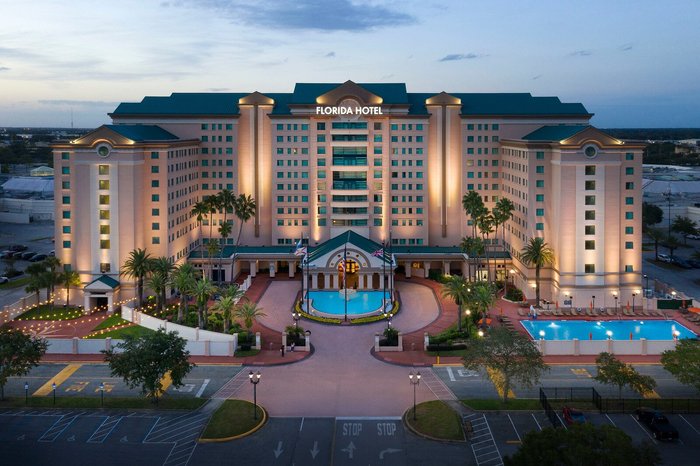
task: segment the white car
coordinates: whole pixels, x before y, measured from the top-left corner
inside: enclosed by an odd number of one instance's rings
[[[0,276],[0,284],[3,284],[9,282],[9,281],[8,277],[6,277],[2,276],[1,278]]]
[[[665,254],[659,254],[657,258],[658,260],[662,262],[671,263],[671,257]]]
[[[700,235],[692,234],[690,234],[685,236],[687,239],[691,239],[696,240],[700,239]]]

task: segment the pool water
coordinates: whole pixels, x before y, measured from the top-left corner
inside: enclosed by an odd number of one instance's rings
[[[382,291],[359,291],[348,295],[347,306],[347,310],[348,314],[365,314],[375,312],[381,312],[382,304]],[[344,315],[345,311],[344,296],[336,290],[334,291],[309,291],[309,297],[312,301],[312,308],[327,314]],[[385,296],[386,303],[390,302],[390,294],[388,291]]]
[[[643,338],[649,340],[672,340],[675,331],[679,332],[678,338],[696,338],[697,335],[681,324],[673,320],[651,320],[647,321],[631,320],[599,321],[553,320],[529,320],[520,322],[534,340],[542,338],[539,331],[544,331],[544,340],[571,340],[575,339],[584,340],[606,340],[609,336],[614,340],[629,340],[631,333],[633,341]]]

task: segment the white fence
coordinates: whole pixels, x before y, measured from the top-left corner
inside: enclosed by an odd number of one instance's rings
[[[82,339],[75,337],[71,339],[47,339],[48,345],[47,354],[71,354],[75,355],[84,354],[100,354],[102,350],[108,350],[115,347],[124,340],[112,340],[111,338],[101,339]],[[237,346],[237,334],[235,339],[231,341],[188,341],[186,347],[191,356],[234,356],[235,350]]]
[[[667,350],[675,348],[677,342],[673,340],[649,340],[645,339],[633,340],[582,340],[575,339],[571,340],[537,340],[537,345],[544,356],[557,355],[598,355],[603,352],[607,352],[618,355],[659,355]]]
[[[11,304],[4,306],[2,312],[0,312],[0,325],[13,320],[21,314],[27,311],[29,307],[35,306],[40,303],[38,296],[35,294],[31,294]]]

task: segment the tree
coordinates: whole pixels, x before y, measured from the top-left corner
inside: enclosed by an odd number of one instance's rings
[[[469,277],[469,281],[472,281],[472,277],[476,276],[476,272],[478,269],[478,265],[479,257],[484,254],[484,249],[483,239],[476,237],[464,237],[461,242],[460,247],[463,253],[467,254],[468,259]],[[471,263],[473,260],[475,264],[474,275],[472,276],[471,269]]]
[[[494,218],[491,213],[489,213],[488,209],[484,207],[482,214],[477,219],[477,226],[479,231],[482,236],[482,240],[484,245],[486,245],[486,240],[490,234],[494,232],[493,228],[494,222]],[[490,268],[490,261],[488,252],[488,248],[485,248],[486,258],[486,262],[487,280],[490,281],[491,279]]]
[[[610,353],[602,352],[596,360],[597,370],[597,374],[593,379],[601,383],[618,386],[619,394],[619,398],[622,398],[622,391],[623,387],[628,386],[633,390],[641,394],[652,391],[656,386],[656,382],[652,377],[639,374],[631,365],[623,363]]]
[[[198,324],[200,328],[206,328],[206,308],[209,300],[217,291],[217,287],[205,277],[203,279],[196,282],[194,287],[192,293],[196,300],[198,311]]]
[[[665,238],[665,234],[661,230],[657,228],[648,228],[646,231],[647,236],[654,242],[655,256],[655,260],[658,260],[658,250],[659,242]]]
[[[126,335],[122,343],[117,344],[115,348],[101,351],[105,354],[105,360],[109,365],[112,376],[122,377],[129,388],[141,387],[141,393],[151,398],[156,404],[162,391],[162,380],[165,375],[169,374],[173,386],[177,388],[182,386],[184,377],[189,373],[194,366],[189,360],[189,351],[185,350],[187,342],[184,338],[178,336],[177,332],[166,332],[162,328],[157,331],[143,335],[137,338],[131,335]]]
[[[698,230],[697,223],[688,217],[684,216],[676,216],[673,222],[671,227],[674,232],[681,234],[684,239],[684,245],[687,245],[687,235],[691,235],[697,234]]]
[[[458,307],[458,330],[461,334],[462,328],[462,307],[468,298],[468,283],[464,277],[452,274],[442,286],[441,293],[443,298],[449,298],[453,300]]]
[[[219,208],[223,210],[223,222],[219,227],[219,232],[222,238],[222,246],[219,259],[219,276],[218,282],[223,282],[221,275],[222,275],[222,263],[224,247],[226,243],[226,240],[232,231],[232,226],[227,219],[227,215],[229,211],[233,212],[235,197],[234,193],[230,190],[224,189],[217,194],[217,197]]]
[[[476,219],[483,215],[486,208],[480,194],[477,192],[472,190],[463,196],[462,205],[466,215],[471,218],[472,226],[472,237],[476,237]]]
[[[265,317],[266,315],[263,311],[263,309],[258,307],[256,303],[250,302],[246,302],[236,308],[234,312],[234,317],[243,321],[244,325],[249,332],[253,325],[254,320],[260,317]]]
[[[495,301],[495,297],[494,290],[491,284],[486,282],[481,282],[473,285],[469,294],[467,304],[475,310],[479,316],[486,317],[490,309],[492,308]]]
[[[171,286],[175,287],[180,294],[180,300],[178,310],[177,322],[181,323],[184,317],[184,312],[188,297],[193,291],[196,283],[195,274],[195,269],[190,263],[184,262],[174,272],[171,277]]]
[[[61,283],[62,274],[57,270],[61,265],[60,260],[54,256],[50,256],[42,261],[43,264],[46,269],[45,274],[45,279],[51,295],[50,302],[50,308],[53,312],[55,300],[55,285]]]
[[[150,270],[151,260],[151,256],[143,249],[138,248],[130,252],[129,257],[122,267],[120,274],[121,275],[134,278],[136,284],[138,301],[137,306],[141,305],[143,301],[143,291],[144,279]]]
[[[219,249],[219,241],[216,239],[210,239],[207,244],[207,256],[209,260],[210,264],[210,268],[209,279],[213,279],[213,268],[214,264],[213,259],[218,253]]]
[[[540,431],[530,431],[524,436],[521,446],[515,454],[504,458],[504,465],[509,466],[523,466],[538,465],[542,466],[595,465],[634,466],[652,466],[661,464],[659,453],[648,441],[637,446],[624,431],[611,425],[595,425],[591,423],[573,424],[567,429],[557,429],[548,427]]]
[[[216,302],[210,309],[213,312],[217,314],[221,314],[223,318],[223,329],[224,333],[228,333],[230,321],[231,321],[232,314],[236,306],[234,299],[230,296],[221,296]]]
[[[681,383],[695,387],[700,392],[700,341],[689,339],[680,339],[674,350],[668,350],[663,352],[661,358],[661,362],[664,368],[678,379]]]
[[[252,196],[240,193],[238,197],[235,198],[233,203],[234,209],[234,213],[239,222],[239,229],[234,246],[234,250],[231,265],[230,281],[233,281],[234,267],[236,259],[237,251],[240,241],[244,224],[254,216],[256,211],[256,202]]]
[[[672,235],[667,237],[666,237],[664,241],[664,245],[669,251],[669,255],[673,257],[673,252],[680,247],[680,243],[676,237]]]
[[[514,203],[508,198],[504,197],[500,197],[496,204],[495,208],[491,211],[494,217],[494,223],[496,230],[496,237],[498,232],[498,226],[503,225],[501,230],[502,232],[501,244],[503,252],[504,287],[507,292],[508,273],[506,267],[505,231],[505,223],[512,218],[512,214],[515,209]]]
[[[528,388],[534,386],[539,380],[543,372],[550,370],[544,362],[541,354],[534,342],[524,335],[510,331],[504,327],[495,327],[483,338],[470,339],[466,343],[466,348],[463,363],[466,368],[472,370],[484,369],[494,371],[503,378],[499,388],[503,390],[503,399],[506,404],[513,380]]]
[[[47,302],[49,299],[50,288],[46,268],[42,263],[38,262],[39,263],[33,263],[28,266],[25,271],[29,276],[29,282],[24,290],[29,293],[37,293],[37,302],[39,302],[40,298],[39,296],[41,289],[47,288]]]
[[[536,305],[539,306],[540,300],[540,269],[545,266],[554,264],[554,252],[541,237],[536,237],[531,239],[521,252],[521,260],[528,265],[535,265],[536,271]]]
[[[162,296],[166,287],[167,283],[165,279],[162,274],[158,273],[152,273],[149,277],[146,282],[147,286],[156,294],[157,312],[162,312],[163,308],[164,301]]]
[[[0,399],[4,400],[4,387],[9,377],[16,377],[26,375],[31,369],[39,364],[41,358],[45,353],[48,347],[48,343],[44,339],[25,334],[20,330],[11,328],[6,325],[0,328]]]
[[[217,282],[223,282],[223,272],[222,261],[224,249],[224,246],[228,237],[232,231],[232,227],[231,223],[226,222],[219,225],[218,231],[221,236],[222,240],[222,246],[220,250],[219,264],[217,278]]]
[[[663,210],[658,206],[647,202],[643,202],[642,207],[642,221],[643,229],[645,230],[651,226],[661,223],[663,220]]]
[[[195,203],[190,213],[191,216],[195,216],[199,227],[199,244],[200,254],[203,258],[202,250],[203,246],[202,235],[202,227],[203,221],[209,213],[209,208],[205,201],[200,201]]]
[[[216,248],[213,248],[212,230],[214,222],[214,216],[220,207],[218,196],[212,195],[205,198],[204,202],[209,212],[209,240],[207,246],[208,257],[210,265],[210,278],[213,278],[214,257],[218,251],[218,240],[215,244]]]
[[[61,283],[65,286],[66,292],[66,304],[70,307],[70,288],[79,286],[81,283],[79,273],[73,270],[67,270],[62,273],[61,279]]]
[[[162,283],[158,290],[160,294],[158,297],[159,307],[161,311],[166,301],[166,289],[170,281],[170,277],[175,268],[175,267],[167,257],[152,258],[149,269],[153,276],[159,276]],[[151,287],[152,290],[157,293],[156,290]]]

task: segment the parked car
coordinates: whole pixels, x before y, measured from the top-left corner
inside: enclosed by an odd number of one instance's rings
[[[688,264],[692,266],[694,268],[700,268],[700,260],[693,259],[689,259],[688,261],[687,259]]]
[[[671,257],[665,254],[658,254],[657,259],[658,260],[662,262],[670,263],[671,261]]]
[[[700,239],[700,235],[696,234],[689,234],[684,237],[688,239],[692,239],[696,240]]]
[[[54,255],[55,257],[55,250],[51,250],[48,254],[48,255],[53,257]]]
[[[29,260],[38,253],[34,252],[30,251],[31,252],[23,252],[20,257],[21,257],[22,260]]]
[[[39,262],[44,260],[48,257],[47,256],[46,254],[37,254],[35,255],[28,260],[31,262]]]
[[[22,251],[16,251],[14,252],[13,252],[11,257],[18,260],[19,258],[20,260],[23,253]]]
[[[671,263],[678,266],[682,268],[690,269],[692,267],[688,262],[687,260],[673,256],[671,259]]]
[[[587,422],[585,415],[581,411],[567,407],[565,406],[562,411],[563,418],[566,424],[570,426],[574,424],[582,424]]]
[[[636,419],[647,427],[656,439],[662,440],[663,439],[673,440],[679,438],[679,434],[676,429],[663,414],[655,410],[648,408],[638,408],[635,412]]]
[[[9,250],[17,252],[25,251],[29,248],[27,246],[20,244],[14,244],[9,247]]]
[[[7,277],[2,276],[1,278],[0,276],[0,284],[3,284],[9,282],[9,278]]]
[[[15,251],[7,250],[5,250],[0,253],[0,258],[4,259],[9,258],[13,255]]]

